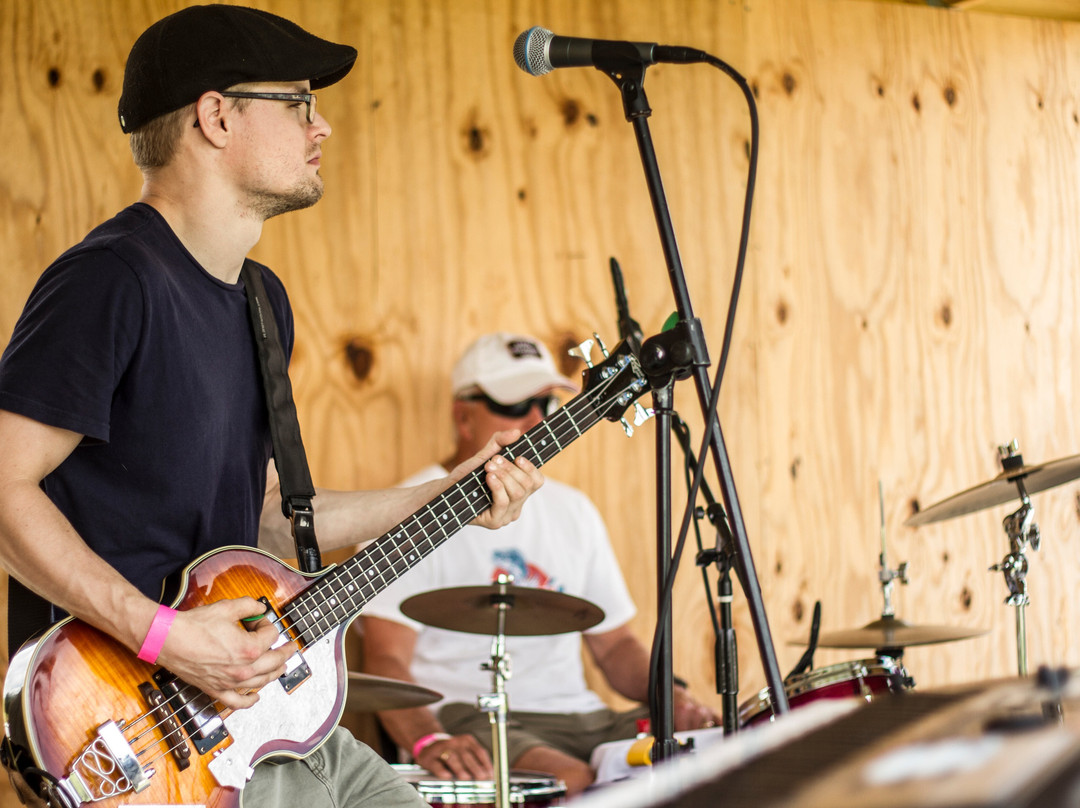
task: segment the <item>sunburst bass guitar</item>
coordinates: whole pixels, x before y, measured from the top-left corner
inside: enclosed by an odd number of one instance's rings
[[[58,624],[14,655],[4,685],[5,759],[56,808],[71,808],[90,803],[111,806],[199,805],[236,808],[255,764],[272,756],[303,757],[315,750],[337,725],[344,707],[347,678],[344,655],[345,631],[367,602],[491,505],[482,470],[471,473],[346,562],[306,575],[259,550],[229,546],[201,557],[185,570],[181,594],[173,606],[182,611],[225,599],[250,596],[263,602],[276,621],[281,642],[296,646],[284,676],[260,690],[258,703],[247,709],[228,711],[163,668],[145,664],[107,635],[74,618]],[[622,342],[603,362],[584,372],[583,392],[502,451],[509,460],[523,455],[540,467],[601,419],[620,420],[624,411],[648,386],[632,351]]]

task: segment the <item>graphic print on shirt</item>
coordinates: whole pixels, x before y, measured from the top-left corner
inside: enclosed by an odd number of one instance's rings
[[[561,592],[565,589],[564,585],[548,574],[540,567],[527,560],[521,551],[515,548],[493,550],[493,557],[494,566],[491,581],[496,582],[500,573],[512,576],[514,585],[532,587]]]

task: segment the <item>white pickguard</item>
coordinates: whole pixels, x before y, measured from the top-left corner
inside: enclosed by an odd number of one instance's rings
[[[309,740],[331,716],[339,693],[338,672],[335,655],[335,632],[305,649],[303,656],[311,670],[311,676],[289,694],[277,683],[265,686],[260,692],[259,701],[250,708],[234,711],[223,720],[232,742],[227,747],[214,753],[214,758],[207,767],[221,786],[242,789],[253,774],[252,761],[259,748],[272,740],[302,742]]]

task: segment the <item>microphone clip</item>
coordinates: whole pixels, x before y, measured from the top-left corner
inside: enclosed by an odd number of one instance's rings
[[[695,366],[709,367],[710,363],[707,347],[699,318],[693,318],[689,320],[682,319],[669,329],[644,341],[639,357],[641,366],[654,389],[665,387],[672,382],[690,377]]]

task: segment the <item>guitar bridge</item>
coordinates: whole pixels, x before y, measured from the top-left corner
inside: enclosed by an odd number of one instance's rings
[[[173,716],[182,716],[181,725],[200,755],[206,754],[228,737],[228,733],[210,698],[200,691],[189,686],[174,675],[163,669],[158,669],[152,676]]]

